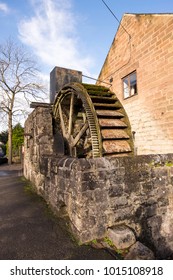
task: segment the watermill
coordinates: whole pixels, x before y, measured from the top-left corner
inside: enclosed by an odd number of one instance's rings
[[[64,86],[58,93],[55,99],[53,107],[53,114],[56,126],[56,130],[60,132],[62,136],[64,144],[64,154],[74,157],[83,158],[108,157],[115,156],[125,156],[133,154],[133,144],[132,135],[128,118],[126,112],[115,94],[107,88],[102,86],[77,83],[71,83]]]

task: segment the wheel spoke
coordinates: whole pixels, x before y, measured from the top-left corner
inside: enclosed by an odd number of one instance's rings
[[[80,139],[87,129],[89,125],[88,126],[88,122],[86,122],[83,126],[81,130],[79,132],[74,139],[72,143],[72,146],[75,147],[79,141]]]
[[[72,133],[72,126],[73,118],[74,104],[74,93],[72,93],[70,102],[70,106],[69,119],[68,134],[71,135]]]
[[[59,104],[59,113],[61,125],[61,127],[64,137],[66,134],[65,125],[62,111],[61,104]]]
[[[83,112],[82,115],[84,124],[86,121],[86,113]]]

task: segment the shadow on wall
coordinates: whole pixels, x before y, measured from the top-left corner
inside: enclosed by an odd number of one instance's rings
[[[132,207],[130,221],[131,225],[133,224],[133,220],[136,225],[140,225],[140,230],[137,230],[138,241],[139,240],[153,251],[154,251],[157,259],[173,258],[173,237],[172,239],[173,227],[172,202],[173,165],[171,153],[171,155],[139,156],[134,159],[122,159],[125,168],[124,181],[125,182],[124,189],[126,196]]]
[[[139,237],[140,241],[144,244],[148,246],[152,250],[155,252],[156,259],[167,259],[165,258],[173,259],[173,252],[170,247],[170,246],[167,242],[165,237],[162,234],[164,224],[164,219],[166,214],[162,213],[162,215],[158,215],[157,212],[157,208],[156,204],[152,204],[145,202],[140,205],[136,211],[135,215],[136,217],[136,222],[140,223],[142,225],[141,228],[141,233]],[[147,196],[150,197],[150,195]]]

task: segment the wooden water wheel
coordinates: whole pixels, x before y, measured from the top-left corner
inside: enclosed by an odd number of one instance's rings
[[[63,137],[64,143],[64,154],[65,154],[75,157],[83,157],[90,158],[110,156],[126,156],[133,153],[133,146],[132,135],[127,115],[121,104],[114,93],[107,88],[100,86],[76,83],[72,83],[63,87],[56,96],[53,108],[53,114],[58,131],[60,131]]]

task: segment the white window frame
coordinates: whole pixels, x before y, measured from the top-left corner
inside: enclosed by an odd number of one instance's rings
[[[131,97],[137,95],[137,75],[136,71],[134,71],[132,72],[126,76],[122,78],[123,90],[123,98],[126,99]],[[130,79],[135,75],[135,77],[134,82]]]

